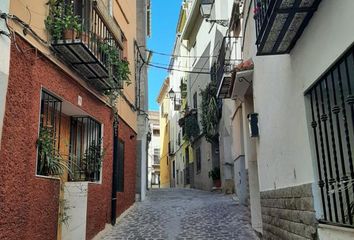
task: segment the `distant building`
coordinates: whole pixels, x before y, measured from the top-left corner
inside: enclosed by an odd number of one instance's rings
[[[205,131],[208,127],[202,124],[205,114],[215,113],[219,119],[221,115],[214,112],[222,112],[222,105],[217,99],[213,102],[215,109],[206,110],[203,114],[202,107],[206,105],[201,94],[215,79],[212,74],[217,64],[217,56],[222,48],[226,48],[226,44],[233,44],[224,39],[228,28],[220,24],[206,21],[201,14],[201,1],[194,0],[190,1],[183,1],[177,26],[175,44],[170,64],[171,68],[169,72],[170,85],[169,94],[171,100],[169,116],[170,124],[170,161],[172,166],[171,173],[171,187],[192,187],[205,190],[209,190],[219,185],[221,181],[227,179],[233,186],[233,173],[230,154],[225,154],[224,148],[220,152],[220,138],[224,144],[227,132],[222,135],[218,134],[218,126],[213,126],[215,130],[212,136],[207,136]],[[213,18],[225,21],[230,18],[234,0],[216,1],[212,10]],[[213,181],[211,171],[217,173]],[[225,119],[229,118],[225,114]]]
[[[160,127],[160,184],[160,188],[169,188],[171,183],[171,171],[170,152],[169,144],[170,140],[170,123],[169,118],[170,100],[168,97],[169,82],[169,78],[166,78],[160,90],[157,100],[160,108],[159,113],[160,121],[159,119]]]
[[[148,149],[148,188],[153,188],[160,187],[160,155],[161,151],[160,136],[160,117],[159,119],[160,114],[159,111],[149,111],[149,126],[151,138]]]

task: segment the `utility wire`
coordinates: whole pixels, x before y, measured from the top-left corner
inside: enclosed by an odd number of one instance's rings
[[[163,63],[153,62],[149,62],[149,64],[155,65],[161,67],[159,66],[169,68],[172,66],[169,64]],[[172,68],[177,69],[182,71],[186,70],[187,72],[189,68],[190,70],[190,67],[186,66],[177,66],[179,67],[174,67]],[[197,67],[199,68],[193,67],[193,71],[196,70],[208,70],[207,68]]]
[[[187,73],[196,74],[206,74],[210,75],[210,72],[202,71],[193,71],[177,69],[173,68],[160,66],[149,63],[147,63],[148,66],[159,69],[163,69],[169,71],[174,71]]]
[[[215,58],[219,56],[189,56],[177,55],[164,53],[155,51],[148,49],[144,50],[147,51],[154,53],[155,55],[159,55],[171,57],[176,58]]]

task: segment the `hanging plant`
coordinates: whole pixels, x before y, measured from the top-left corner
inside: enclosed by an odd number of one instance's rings
[[[212,142],[215,137],[218,133],[218,129],[217,128],[219,120],[221,116],[216,97],[217,90],[216,83],[212,80],[203,91],[201,91],[202,102],[201,111],[202,109],[201,116],[201,122],[203,129],[203,133],[204,133],[207,140],[207,141]]]
[[[184,98],[188,97],[187,96],[187,85],[184,81],[182,77],[181,81],[180,86],[181,97]]]
[[[122,90],[125,84],[130,85],[131,83],[129,77],[131,73],[129,67],[129,63],[126,59],[122,59],[118,50],[115,46],[108,42],[103,42],[99,41],[98,44],[99,48],[102,52],[106,59],[105,63],[108,70],[108,76],[109,74],[108,81],[111,89],[105,91],[105,95],[108,96],[110,105],[111,107],[115,122],[118,122],[118,117],[119,119],[118,112],[116,106],[118,97],[122,94]]]

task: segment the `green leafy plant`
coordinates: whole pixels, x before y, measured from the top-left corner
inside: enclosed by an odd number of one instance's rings
[[[210,178],[214,179],[213,180],[213,181],[218,180],[220,180],[220,168],[218,167],[214,167],[214,169],[208,172],[209,179]]]
[[[215,137],[218,133],[218,129],[217,128],[219,120],[221,116],[216,97],[217,89],[216,83],[212,80],[207,86],[200,94],[202,98],[201,115],[201,122],[203,129],[203,134],[204,132],[206,138],[208,142],[213,142]]]
[[[68,213],[68,209],[69,210],[72,208],[68,205],[68,201],[64,199],[60,199],[59,202],[59,222],[66,225],[68,228],[69,219],[70,221],[71,217]]]
[[[86,180],[95,180],[95,173],[97,173],[100,169],[101,168],[104,156],[104,152],[102,150],[101,145],[101,141],[95,142],[97,141],[92,141],[88,148],[87,148],[83,157],[81,161],[83,162],[82,167],[85,172]]]
[[[106,64],[107,64],[112,76],[111,83],[112,88],[117,89],[122,89],[123,87],[123,83],[126,83],[128,85],[132,84],[129,78],[130,73],[129,64],[129,63],[126,59],[122,59],[120,55],[120,53],[117,47],[112,45],[108,42],[100,42],[99,40],[98,44],[99,48],[102,52],[104,55],[106,59]]]
[[[62,0],[51,0],[46,3],[49,5],[49,14],[45,20],[45,24],[46,28],[49,32],[53,40],[59,40],[63,38],[64,32],[68,30],[72,30],[79,34],[81,27],[80,20],[79,16],[75,15],[74,13],[72,4],[67,4]]]
[[[200,132],[200,130],[199,125],[197,117],[197,113],[187,113],[185,117],[185,134],[184,136],[186,140],[190,141],[194,141],[195,138],[199,136]]]
[[[182,98],[186,98],[187,96],[187,84],[183,81],[185,80],[181,79],[180,88],[181,96]]]
[[[39,137],[37,141],[39,159],[38,166],[38,172],[40,175],[53,176],[57,176],[61,177],[66,171],[70,173],[67,163],[63,158],[59,152],[56,147],[56,141],[54,133],[54,128],[47,126],[45,127],[41,127],[40,130]]]
[[[116,104],[117,106],[117,100],[120,95],[125,83],[130,86],[131,82],[129,78],[130,74],[129,63],[126,59],[122,59],[119,52],[117,47],[110,43],[106,42],[98,41],[98,45],[100,50],[104,55],[106,59],[105,63],[108,70],[109,76],[108,80],[111,87],[111,89],[105,91],[105,95],[108,96],[114,119],[117,124],[119,118],[117,109]]]

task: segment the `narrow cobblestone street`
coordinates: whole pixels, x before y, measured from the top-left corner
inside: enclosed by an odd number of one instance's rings
[[[155,240],[176,239],[180,240],[184,239],[217,240],[226,240],[230,239],[241,240],[247,240],[258,239],[251,227],[249,221],[248,209],[236,203],[230,195],[226,195],[219,193],[214,193],[188,189],[162,189],[160,190],[151,190],[145,202],[137,203],[129,213],[119,221],[112,231],[107,234],[103,239],[107,240],[116,239],[126,240],[131,239],[137,240],[148,239]]]

